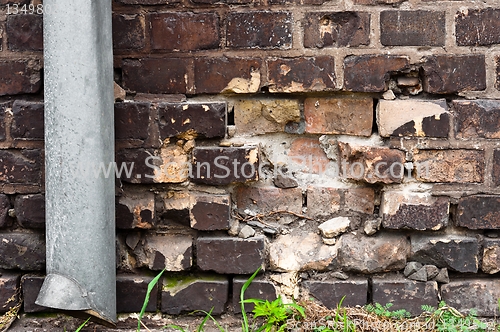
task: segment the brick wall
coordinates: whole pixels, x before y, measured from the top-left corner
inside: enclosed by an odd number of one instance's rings
[[[214,307],[213,314],[238,311],[237,295],[246,277],[262,265],[266,272],[250,287],[250,296],[273,298],[278,292],[289,298],[309,293],[331,308],[346,294],[346,305],[392,302],[417,314],[424,303],[435,305],[440,297],[460,309],[476,308],[481,316],[499,315],[495,300],[500,297],[500,144],[500,6],[496,1],[362,0],[114,0],[113,25],[116,101],[115,108],[116,160],[119,167],[134,168],[120,175],[116,190],[118,308],[120,312],[139,311],[147,284],[159,270],[167,269],[162,289],[158,287],[147,310],[175,314]],[[44,275],[44,208],[42,15],[6,14],[6,1],[0,1],[1,46],[0,57],[0,196],[0,313],[14,305],[8,300],[22,284],[25,312],[46,311],[34,303]]]

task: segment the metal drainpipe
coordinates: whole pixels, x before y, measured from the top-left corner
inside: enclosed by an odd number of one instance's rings
[[[45,145],[46,209],[46,229],[47,275],[36,301],[38,305],[69,311],[75,315],[85,312],[111,324],[116,321],[115,220],[114,173],[106,178],[102,171],[97,177],[92,171],[87,174],[80,172],[90,166],[109,165],[114,162],[113,59],[112,49],[111,0],[44,0],[44,55]]]

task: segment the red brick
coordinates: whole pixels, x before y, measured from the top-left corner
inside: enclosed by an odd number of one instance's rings
[[[245,239],[226,237],[201,237],[196,241],[197,255],[197,264],[200,269],[206,271],[214,271],[221,274],[250,274],[254,272],[265,263],[265,245],[264,238],[260,237],[254,237]]]
[[[417,10],[419,11],[401,11],[383,11],[380,13],[381,43],[385,46],[444,46],[446,33],[445,24],[445,12]]]
[[[496,317],[500,314],[497,301],[500,297],[500,280],[498,279],[489,280],[473,279],[467,279],[465,280],[456,280],[442,286],[441,290],[442,300],[446,302],[446,304],[455,308],[464,313],[469,313],[473,308],[478,316],[487,317]]]
[[[259,91],[261,79],[260,76],[261,61],[258,59],[236,58],[229,58],[224,57],[220,58],[196,58],[194,61],[195,85],[196,93],[209,93],[216,94],[221,92],[252,93]]]
[[[345,190],[345,208],[351,211],[363,213],[368,214],[373,214],[375,206],[375,191],[371,188],[352,188]]]
[[[43,163],[42,155],[40,150],[0,150],[0,183],[23,184],[32,184],[39,185],[41,181],[41,171]]]
[[[475,195],[473,196],[462,197],[459,201],[457,212],[457,218],[456,222],[457,226],[463,227],[476,230],[479,229],[500,229],[500,196],[486,195]]]
[[[307,98],[304,103],[304,115],[306,123],[306,132],[316,134],[341,134],[363,136],[370,136],[372,131],[373,119],[373,100],[370,98]]]
[[[12,106],[13,120],[11,126],[11,137],[15,139],[21,139],[44,140],[44,104],[40,102],[31,102],[19,100],[16,100]]]
[[[337,188],[323,187],[311,186],[307,188],[307,215],[315,218],[322,216],[326,217],[331,216],[339,211],[340,211],[342,198],[342,190]]]
[[[220,34],[219,31],[219,19],[217,14],[213,13],[195,13],[186,12],[180,13],[162,13],[150,15],[151,33],[151,45],[154,50],[181,51],[186,51],[210,49],[214,49],[219,47]]]
[[[114,49],[142,49],[145,45],[145,20],[143,15],[137,14],[113,14],[112,20],[113,32],[113,45]]]
[[[21,15],[8,15],[7,18],[6,28],[8,44],[8,49],[12,51],[43,51],[43,22],[42,15],[32,14],[23,14]]]
[[[466,9],[457,13],[455,17],[455,21],[456,41],[458,46],[484,46],[496,44],[500,44],[500,9],[487,8],[485,9]]]
[[[448,94],[464,91],[480,91],[486,89],[486,80],[485,55],[439,55],[437,56],[429,56],[425,58],[425,62],[422,66],[423,82],[423,90],[429,93]]]
[[[500,129],[497,124],[500,123],[500,102],[493,100],[476,100],[472,101],[452,101],[452,109],[455,116],[455,134],[456,138],[482,138],[495,139],[500,138]]]
[[[29,195],[23,195],[17,196],[14,203],[14,207],[17,219],[20,225],[25,228],[45,229],[45,196],[41,194],[31,194]]]
[[[187,103],[161,103],[158,107],[160,136],[162,140],[166,138],[171,137],[188,132],[198,137],[211,138],[224,138],[226,131],[226,103],[216,102],[198,103],[200,102],[191,102]]]
[[[314,174],[321,174],[326,172],[329,168],[331,162],[322,148],[321,148],[319,140],[316,138],[298,138],[292,141],[290,148],[288,152],[288,156],[292,162],[292,168],[297,169]]]
[[[37,93],[41,86],[41,81],[39,65],[38,61],[2,61],[0,64],[0,95],[11,95],[27,93]]]
[[[368,296],[368,280],[363,278],[354,278],[356,279],[342,280],[308,281],[304,282],[305,286],[309,291],[309,294],[320,301],[325,306],[330,309],[336,309],[341,301],[343,306],[348,306],[353,307],[358,305],[363,306],[367,304]]]
[[[312,13],[306,13],[304,28],[304,47],[308,48],[339,47],[344,47],[348,46],[355,47],[362,45],[368,45],[370,42],[370,14],[357,12],[316,12]]]
[[[0,278],[0,285],[2,286],[0,289],[0,313],[4,313],[7,312],[18,304],[20,300],[20,279],[21,275],[16,273],[3,272]]]
[[[364,92],[382,92],[387,90],[386,81],[388,81],[390,73],[393,72],[401,71],[409,67],[409,59],[405,56],[381,55],[360,55],[358,56],[349,56],[344,59],[344,89],[349,91]]]
[[[233,4],[250,4],[254,1],[252,0],[191,0],[193,3],[198,4],[214,4],[218,3]]]
[[[302,209],[302,190],[299,188],[295,188],[283,189],[269,186],[263,187],[255,187],[241,186],[235,189],[235,198],[238,210],[243,214],[245,210],[249,210],[253,213],[258,214],[265,214],[278,211],[287,211],[295,213],[301,213]]]
[[[335,83],[336,79],[334,65],[334,58],[326,56],[317,56],[319,57],[308,58],[272,59],[267,61],[268,73],[267,78],[270,92],[296,92],[319,91],[330,91],[335,89]]]
[[[230,195],[219,195],[197,194],[193,196],[194,198],[193,206],[190,211],[190,224],[192,228],[203,231],[226,230],[230,229],[231,215],[231,204]]]
[[[33,233],[4,233],[0,235],[0,268],[8,270],[17,269],[24,271],[38,271],[45,268],[45,237],[43,234]]]
[[[146,58],[142,59],[127,59],[123,60],[122,68],[123,72],[123,82],[124,88],[138,92],[148,93],[167,94],[185,93],[187,88],[187,74],[188,60],[176,58],[163,58],[159,59],[151,58]]]
[[[146,140],[152,130],[150,127],[151,111],[151,103],[122,102],[124,103],[115,103],[114,108],[115,124],[115,139],[129,139]]]
[[[414,160],[417,164],[416,178],[421,181],[426,182],[461,183],[480,183],[484,181],[485,158],[484,151],[478,150],[419,150],[414,156]]]
[[[271,49],[276,48],[289,49],[292,45],[292,14],[288,12],[252,11],[253,12],[235,13],[230,13],[227,18],[226,37],[226,46],[233,48],[252,48]]]

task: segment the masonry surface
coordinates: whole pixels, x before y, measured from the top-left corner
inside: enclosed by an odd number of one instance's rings
[[[479,316],[499,316],[497,301],[500,295],[500,10],[499,1],[354,0],[114,0],[113,9],[116,163],[133,169],[118,176],[116,190],[116,239],[118,310],[122,313],[139,312],[148,283],[161,269],[167,269],[147,309],[173,315],[214,308],[213,314],[238,313],[238,291],[248,276],[261,266],[264,271],[248,292],[251,296],[273,299],[280,293],[285,299],[312,297],[333,308],[344,295],[348,306],[391,302],[418,315],[421,304],[436,305],[440,298],[461,310],[477,309]],[[43,54],[42,14],[7,14],[7,0],[0,0],[0,313],[8,311],[23,294],[25,314],[51,311],[34,303],[44,277],[45,263]]]

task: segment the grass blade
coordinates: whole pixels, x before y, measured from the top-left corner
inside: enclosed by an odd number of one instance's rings
[[[77,328],[78,329],[74,331],[76,332],[78,332],[88,323],[91,318],[90,316],[86,321]]]
[[[245,303],[244,294],[247,288],[249,287],[253,280],[261,269],[261,267],[259,267],[253,274],[244,284],[240,292],[240,301],[242,314],[243,318],[242,327],[243,332],[249,332],[248,318],[245,309]]]
[[[158,282],[161,276],[165,271],[165,269],[164,268],[148,285],[147,290],[144,302],[140,313],[138,319],[138,324],[137,331],[140,332],[141,321],[144,314],[150,298],[150,294],[152,290]]]

